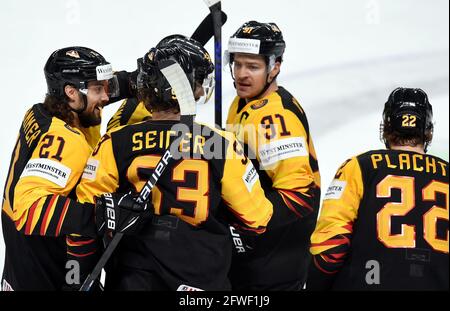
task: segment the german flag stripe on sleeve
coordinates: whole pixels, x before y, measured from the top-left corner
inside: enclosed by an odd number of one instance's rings
[[[344,262],[349,250],[351,243],[351,234],[340,234],[320,243],[312,244],[310,249],[323,249],[320,253],[314,256],[314,262],[317,268],[321,271],[327,273],[335,273],[340,269]]]
[[[28,212],[20,219],[15,223],[17,229],[27,235],[52,236],[59,236],[61,232],[61,228],[64,222],[71,200],[63,196],[57,195],[49,195],[49,196],[38,199],[32,206]],[[23,220],[23,217],[26,217],[26,221]],[[21,225],[25,223],[25,226]]]
[[[309,197],[297,191],[285,190],[278,190],[278,191],[286,204],[300,219],[308,215],[314,211],[312,207],[313,202],[314,198],[313,197]]]
[[[66,237],[67,250],[67,254],[74,257],[79,258],[87,257],[92,255],[96,253],[97,249],[97,241],[91,238],[74,235],[71,235]]]
[[[36,220],[39,219],[40,213],[40,212],[37,208],[40,201],[40,199],[38,199],[32,206],[29,211],[27,221],[26,220],[25,232],[24,230],[25,235],[31,235],[33,229],[37,222]]]

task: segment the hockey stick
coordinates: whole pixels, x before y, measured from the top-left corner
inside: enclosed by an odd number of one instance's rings
[[[221,13],[221,0],[204,0],[208,6],[210,10],[212,16],[213,22],[215,49],[215,54],[214,58],[215,66],[215,124],[222,127],[222,33],[221,28],[223,24]]]
[[[197,41],[203,45],[204,47],[214,35],[214,29],[213,18],[212,13],[209,13],[205,18],[199,25],[192,35],[191,38]],[[221,23],[222,27],[226,22],[227,20],[227,16],[222,10],[221,15]]]
[[[188,126],[192,124],[196,113],[196,104],[190,84],[183,70],[179,64],[172,60],[160,61],[161,71],[175,92],[180,107],[181,119],[181,123],[185,124]],[[176,150],[179,143],[179,139],[175,139],[163,155],[156,166],[155,170],[150,179],[147,181],[136,199],[137,203],[142,204],[148,202],[152,190],[168,166],[172,159],[174,159],[172,150]],[[119,232],[115,234],[112,240],[109,244],[91,273],[87,277],[81,286],[80,291],[89,291],[96,280],[112,254],[117,247],[124,234]],[[137,218],[130,221],[130,226],[138,220]]]

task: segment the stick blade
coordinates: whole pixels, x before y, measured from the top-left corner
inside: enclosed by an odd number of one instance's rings
[[[161,63],[161,71],[173,89],[180,107],[180,111],[182,116],[194,116],[196,113],[196,104],[193,93],[192,88],[188,79],[181,66],[174,60],[166,60]]]
[[[203,45],[204,46],[209,42],[214,35],[214,29],[213,18],[212,13],[209,13],[208,15],[197,28],[192,35],[191,38],[197,41]],[[222,27],[227,21],[227,16],[225,12],[221,11],[221,13]]]

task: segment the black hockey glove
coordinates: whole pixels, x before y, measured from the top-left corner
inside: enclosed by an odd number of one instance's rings
[[[95,213],[96,222],[98,234],[111,236],[118,232],[128,235],[132,235],[138,233],[142,227],[154,214],[154,208],[152,203],[141,204],[137,203],[134,196],[130,193],[125,194],[117,193],[106,193],[97,198],[96,202]]]
[[[120,95],[121,99],[128,98],[136,97],[137,95],[137,78],[138,70],[132,72],[122,71],[116,72],[115,74],[117,77],[119,84],[120,91]]]
[[[131,97],[137,97],[137,91],[138,93],[137,84],[137,78],[139,71],[140,70],[136,70],[132,72],[129,72],[128,75],[128,83]]]

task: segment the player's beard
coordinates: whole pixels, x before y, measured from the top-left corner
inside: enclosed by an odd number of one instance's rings
[[[79,114],[79,118],[80,122],[81,125],[86,128],[89,127],[99,125],[101,124],[101,115],[97,115],[95,112],[95,108],[94,111],[90,112],[83,111],[83,112]]]

